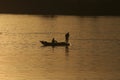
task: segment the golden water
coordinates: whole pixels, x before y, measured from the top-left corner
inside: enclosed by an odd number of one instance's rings
[[[0,80],[119,80],[120,78],[120,64],[119,66],[120,58],[120,17],[110,17],[112,16],[106,17],[103,16],[99,17],[94,17],[66,16],[53,16],[31,15],[19,15],[5,14],[1,14],[0,17]],[[50,41],[53,37],[58,41],[64,41],[64,35],[66,32],[70,32],[70,40],[71,46],[67,47],[69,48],[63,47],[54,47],[56,48],[48,47],[42,47],[42,44],[39,43],[40,40],[45,40]]]

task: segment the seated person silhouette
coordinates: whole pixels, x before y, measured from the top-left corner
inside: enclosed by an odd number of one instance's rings
[[[53,44],[58,42],[53,38],[52,41]]]

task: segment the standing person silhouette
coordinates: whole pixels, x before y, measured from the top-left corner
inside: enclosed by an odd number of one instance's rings
[[[68,43],[70,34],[69,33],[69,32],[65,34],[65,39],[66,43]]]

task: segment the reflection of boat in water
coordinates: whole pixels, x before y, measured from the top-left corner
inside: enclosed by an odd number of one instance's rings
[[[39,41],[45,46],[69,46],[71,44],[64,42],[55,42],[55,43],[44,41]]]

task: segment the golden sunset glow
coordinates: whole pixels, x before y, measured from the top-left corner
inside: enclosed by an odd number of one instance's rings
[[[101,80],[119,79],[119,67],[120,69],[119,60],[119,38],[120,40],[119,33],[119,24],[120,18],[118,17],[90,17],[68,16],[54,16],[30,15],[1,14],[0,17],[0,33],[1,31],[0,38],[0,79],[3,80],[98,80],[103,79]],[[66,47],[64,46],[50,47],[52,46],[46,47],[48,46],[44,47],[43,46],[40,42],[40,40],[45,40],[51,42],[51,41],[53,37],[59,42],[65,41],[65,33],[68,32],[69,30],[70,36],[70,46]]]

